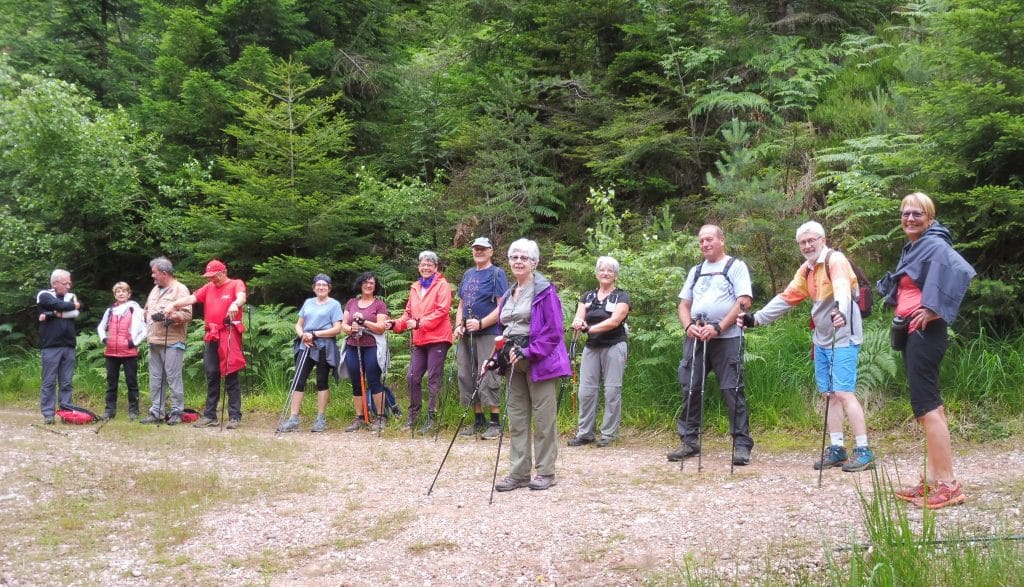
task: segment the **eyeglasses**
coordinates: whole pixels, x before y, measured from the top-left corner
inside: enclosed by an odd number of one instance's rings
[[[914,210],[908,210],[904,211],[901,211],[900,216],[903,219],[915,219],[915,220],[923,218],[926,214],[922,211]]]
[[[798,246],[802,248],[811,246],[822,238],[819,236],[811,238],[797,241]]]
[[[531,261],[531,258],[527,255],[509,255],[508,257],[509,261],[514,262],[520,261],[525,262]]]

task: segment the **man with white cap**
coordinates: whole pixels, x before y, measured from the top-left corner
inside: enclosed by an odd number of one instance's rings
[[[468,436],[481,433],[483,439],[494,439],[500,435],[500,381],[495,370],[489,370],[480,381],[475,398],[474,393],[481,364],[491,356],[496,338],[501,332],[496,313],[488,320],[496,308],[498,299],[509,289],[507,277],[504,270],[492,264],[493,247],[489,237],[477,237],[472,244],[474,266],[464,273],[457,292],[459,298],[454,331],[455,341],[466,335],[466,340],[460,344],[457,351],[458,377],[461,404],[473,406],[475,417],[474,425],[466,429],[462,434]],[[489,406],[490,422],[485,421],[483,406]]]

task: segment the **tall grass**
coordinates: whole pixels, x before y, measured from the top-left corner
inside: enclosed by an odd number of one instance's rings
[[[981,332],[954,335],[942,366],[941,385],[954,431],[980,441],[1018,433],[1024,412],[1024,350],[1024,332],[1012,338],[995,338]],[[810,355],[810,336],[805,315],[795,311],[794,315],[769,326],[750,330],[746,336],[744,373],[753,429],[811,432],[820,426],[820,399],[815,386]],[[623,425],[635,431],[673,431],[682,399],[677,373],[682,351],[682,332],[666,319],[663,331],[635,330],[631,335],[623,391]],[[295,309],[264,305],[249,315],[245,349],[250,366],[243,372],[244,410],[276,415],[281,412],[294,371],[292,345]],[[859,393],[866,399],[869,428],[892,429],[912,419],[900,355],[887,348],[887,315],[869,318],[859,364]],[[40,379],[39,351],[8,344],[0,348],[0,401],[29,408],[37,404]],[[76,400],[90,407],[102,407],[105,381],[102,352],[94,333],[86,332],[79,336]],[[202,366],[202,327],[198,321],[190,329],[185,371],[187,404],[199,408],[205,399],[205,379]],[[392,364],[385,381],[394,389],[403,408],[409,404],[405,374],[409,358],[408,337],[391,335]],[[453,347],[449,352],[444,374],[440,419],[452,426],[465,411],[459,406]],[[710,374],[705,399],[707,428],[714,433],[724,433],[728,427],[728,416],[714,377]],[[331,382],[332,401],[328,413],[329,418],[349,419],[353,414],[349,381]],[[567,377],[559,417],[560,430],[572,431],[576,424],[572,394],[576,391],[573,379]],[[144,410],[149,403],[145,345],[139,368]],[[312,397],[304,402],[303,414],[316,411]],[[124,384],[122,380],[120,402],[124,403]]]
[[[1024,544],[1015,536],[982,536],[968,535],[956,526],[945,524],[940,536],[935,511],[923,510],[920,521],[912,520],[907,506],[894,498],[883,468],[872,471],[872,494],[861,494],[861,503],[869,544],[853,546],[845,563],[834,558],[828,562],[829,582],[833,585],[861,586],[886,585],[928,586],[937,585],[1017,585],[1024,574]]]

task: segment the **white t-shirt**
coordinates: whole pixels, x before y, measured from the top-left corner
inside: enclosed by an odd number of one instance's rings
[[[721,322],[740,296],[752,296],[751,282],[748,268],[744,262],[738,259],[733,262],[729,270],[729,280],[722,273],[731,256],[724,256],[720,261],[713,263],[705,261],[699,266],[691,268],[683,287],[679,294],[680,299],[692,301],[691,316],[695,317],[700,314],[705,314],[709,322]],[[722,332],[717,338],[727,338],[740,336],[740,329],[734,324],[720,324]],[[692,282],[699,267],[701,275],[696,284]]]

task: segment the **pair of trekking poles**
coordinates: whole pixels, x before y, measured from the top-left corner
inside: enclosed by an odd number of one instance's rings
[[[426,494],[430,495],[451,451],[455,441],[458,437],[468,415],[468,409],[473,406],[478,399],[480,386],[489,372],[499,367],[499,360],[506,344],[506,339],[500,336],[495,339],[494,349],[490,357],[481,368],[481,372],[477,375],[472,393],[466,409],[464,409],[451,440]],[[501,410],[503,420],[499,430],[498,444],[493,472],[489,503],[493,503],[493,498],[497,472],[503,443],[504,431],[508,419],[506,407],[507,399],[511,384],[512,366],[508,366],[509,370],[506,376],[505,389]],[[471,333],[470,336],[470,353],[472,364],[477,365],[476,359],[475,342]]]
[[[701,343],[700,407],[697,436],[698,473],[702,471],[702,442],[704,426],[704,393],[706,385],[707,369],[707,340],[703,339]],[[697,343],[696,339],[692,342],[689,384],[687,392],[686,405],[684,420],[689,425],[689,415],[694,385],[694,376],[696,371],[697,351]],[[736,426],[735,417],[736,411],[735,406],[730,412],[731,451],[730,466],[730,475],[734,474],[735,470],[736,438]],[[742,328],[740,332],[741,339],[738,381],[742,384],[743,378],[743,365],[746,343],[745,332]],[[708,325],[708,316],[704,312],[693,316],[693,323],[700,327]],[[680,471],[684,470],[685,457],[680,460]],[[749,308],[744,304],[740,304],[741,312],[746,312]]]

